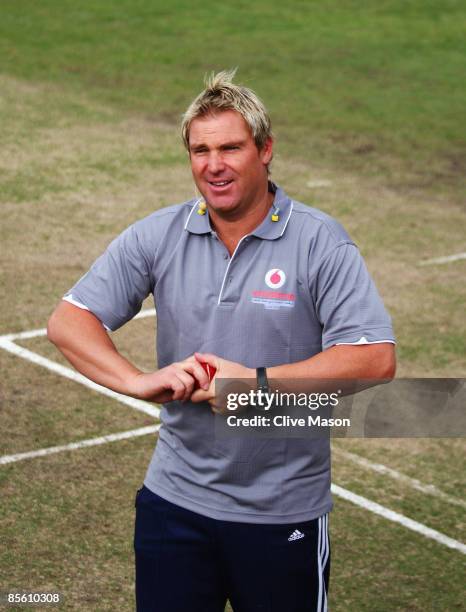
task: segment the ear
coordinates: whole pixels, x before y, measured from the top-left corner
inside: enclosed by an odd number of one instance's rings
[[[273,140],[272,138],[268,138],[264,144],[260,152],[260,158],[264,165],[268,165],[271,161],[273,156]]]

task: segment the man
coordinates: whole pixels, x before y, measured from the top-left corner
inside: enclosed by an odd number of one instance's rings
[[[160,210],[125,230],[65,297],[49,321],[49,337],[77,369],[92,380],[133,397],[164,403],[160,436],[142,488],[136,499],[136,594],[138,610],[221,612],[228,597],[236,612],[263,611],[296,612],[326,610],[330,559],[327,516],[331,508],[329,443],[327,439],[216,439],[214,429],[215,413],[224,409],[215,394],[216,379],[249,379],[264,387],[268,379],[353,378],[391,378],[394,373],[394,340],[390,321],[356,247],[338,223],[323,213],[293,201],[268,179],[273,147],[270,119],[264,105],[251,90],[232,84],[233,72],[213,75],[183,116],[182,133],[189,155],[193,177],[202,198]],[[158,372],[144,373],[120,355],[107,334],[132,319],[149,293],[153,293],[157,309]],[[201,361],[217,369],[211,384]]]

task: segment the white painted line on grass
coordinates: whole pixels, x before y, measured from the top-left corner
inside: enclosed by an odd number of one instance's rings
[[[17,340],[21,340],[44,336],[46,335],[46,327],[41,329],[31,330],[17,333],[7,334],[0,336],[0,341],[8,341],[13,342]]]
[[[64,377],[79,383],[91,389],[120,402],[132,408],[149,415],[158,418],[160,413],[158,408],[149,403],[120,394],[95,383],[77,372],[20,346],[9,340],[2,338],[0,341],[0,347],[13,354],[45,368]]]
[[[393,522],[400,524],[405,527],[428,538],[460,552],[466,555],[466,545],[460,542],[405,516],[389,509],[379,504],[332,483],[331,488],[333,494],[362,508],[378,515]]]
[[[449,495],[440,490],[435,486],[430,484],[426,484],[416,479],[410,477],[382,464],[372,462],[365,458],[353,453],[336,448],[332,448],[332,453],[340,456],[361,466],[390,477],[403,483],[423,493],[437,497],[450,504],[466,508],[466,501]]]
[[[5,455],[0,457],[0,465],[8,464],[32,458],[47,456],[52,454],[105,444],[112,442],[150,434],[157,432],[160,428],[162,424],[157,424],[123,432],[85,440],[64,445],[51,447],[37,450],[10,455]]]
[[[466,252],[455,254],[453,255],[426,260],[419,263],[420,266],[440,264],[450,263],[451,262],[466,259]]]
[[[11,341],[29,339],[37,337],[45,336],[47,332],[46,328],[37,329],[21,332],[9,334],[1,335],[0,340],[6,340]],[[141,311],[135,316],[133,320],[145,318],[156,315],[156,311],[153,307],[153,309],[148,309]]]

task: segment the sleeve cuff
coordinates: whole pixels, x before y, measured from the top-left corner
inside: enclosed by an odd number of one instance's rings
[[[65,295],[62,299],[83,310],[85,310],[91,312],[91,310],[85,305],[77,300],[73,298],[72,294],[67,294],[69,295]],[[108,331],[112,331],[110,327],[101,322],[104,328]]]
[[[344,345],[366,345],[383,343],[387,343],[396,344],[396,343],[393,339],[389,339],[379,340],[370,341],[364,336],[362,336],[358,341],[352,342],[339,342],[335,343],[335,346]]]

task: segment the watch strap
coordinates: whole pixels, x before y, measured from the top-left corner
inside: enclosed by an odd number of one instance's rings
[[[266,372],[266,368],[262,367],[260,367],[256,369],[257,387],[257,389],[262,391],[265,393],[269,393],[269,385],[267,376]]]

